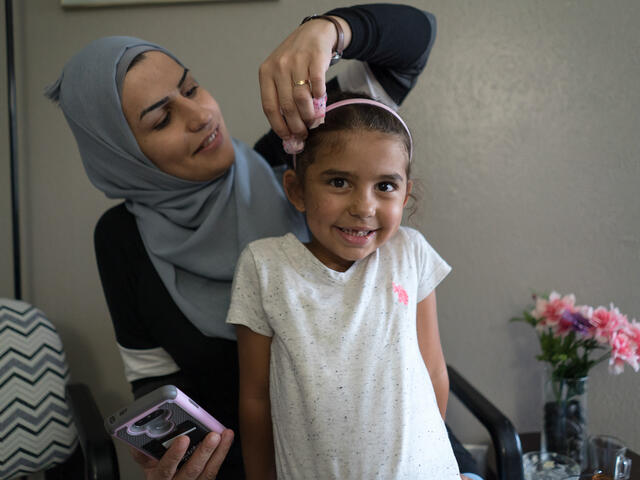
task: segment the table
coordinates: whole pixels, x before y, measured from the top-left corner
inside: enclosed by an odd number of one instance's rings
[[[523,453],[531,451],[539,450],[540,446],[540,432],[528,432],[526,433],[519,434]],[[632,460],[631,475],[630,480],[640,480],[640,457],[637,453],[627,449],[626,455]]]

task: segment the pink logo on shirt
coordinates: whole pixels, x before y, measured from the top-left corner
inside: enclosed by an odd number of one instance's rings
[[[400,285],[396,284],[392,282],[393,291],[397,294],[399,302],[405,304],[403,305],[408,305],[408,299],[409,301],[408,295],[405,289]]]

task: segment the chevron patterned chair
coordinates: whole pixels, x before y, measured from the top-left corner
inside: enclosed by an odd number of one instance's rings
[[[0,480],[18,478],[37,472],[45,472],[45,479],[119,479],[118,466],[114,446],[103,426],[102,417],[86,384],[69,384],[69,371],[61,341],[55,328],[40,310],[22,301],[0,298]]]

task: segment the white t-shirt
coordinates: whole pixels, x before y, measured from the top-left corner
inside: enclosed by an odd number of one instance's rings
[[[364,259],[356,262],[344,273],[328,269],[292,234],[252,242],[243,252],[237,265],[227,322],[244,325],[259,334],[272,337],[270,367],[270,395],[277,471],[279,479],[420,479],[459,480],[459,472],[437,404],[431,381],[419,350],[416,329],[416,307],[450,271],[450,267],[416,230],[403,227],[385,245]]]

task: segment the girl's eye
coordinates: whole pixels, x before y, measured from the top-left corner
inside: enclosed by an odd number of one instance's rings
[[[377,185],[378,190],[382,192],[391,192],[396,190],[397,186],[394,184],[390,182],[382,182]]]
[[[154,130],[160,130],[167,126],[169,124],[170,120],[170,113],[168,110],[165,116],[164,116],[162,120],[153,127]]]
[[[185,96],[187,97],[191,97],[195,96],[196,92],[199,87],[198,85],[195,85],[185,92]]]
[[[329,184],[332,186],[336,188],[344,188],[347,186],[347,182],[345,179],[341,178],[336,178],[329,180]]]

